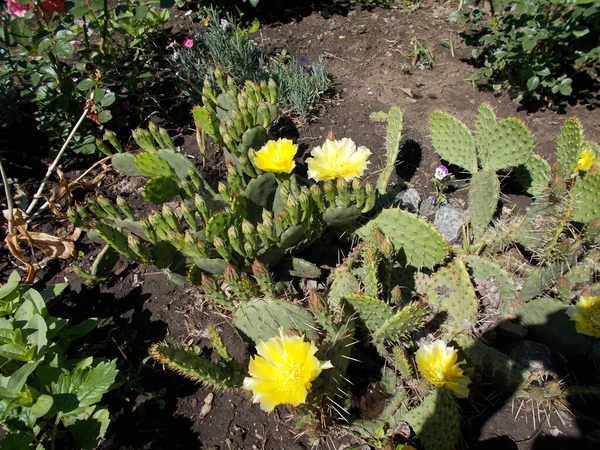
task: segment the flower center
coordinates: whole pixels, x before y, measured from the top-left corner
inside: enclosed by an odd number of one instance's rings
[[[297,364],[289,363],[287,364],[283,364],[279,369],[279,382],[288,390],[298,387],[299,385],[303,385],[301,374],[301,367]]]
[[[600,332],[600,302],[596,302],[589,308],[586,314],[586,318],[588,322],[589,322],[591,326],[596,332]]]

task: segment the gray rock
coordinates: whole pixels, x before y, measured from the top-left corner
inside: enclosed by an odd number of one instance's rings
[[[408,189],[399,193],[396,197],[400,204],[402,206],[408,210],[415,213],[419,211],[419,207],[421,202],[420,196],[417,190],[413,188]]]
[[[434,226],[438,229],[445,239],[451,242],[456,241],[460,236],[464,218],[464,211],[451,205],[445,205],[440,207],[436,213],[434,221]]]
[[[551,370],[552,366],[552,360],[550,348],[547,345],[531,341],[526,340],[521,342],[513,348],[509,355],[515,361],[533,372],[546,372]]]

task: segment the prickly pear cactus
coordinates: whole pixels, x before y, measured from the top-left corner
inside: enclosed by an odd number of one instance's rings
[[[449,248],[444,238],[439,232],[414,214],[398,209],[386,209],[356,232],[361,238],[366,239],[372,234],[373,227],[378,227],[382,233],[390,238],[396,250],[399,259],[405,258],[404,265],[411,265],[417,267],[430,267],[442,262],[448,254]]]
[[[403,127],[403,113],[398,107],[392,107],[389,112],[387,119],[386,142],[386,164],[378,178],[377,185],[377,190],[380,195],[384,195],[387,190],[387,185],[395,167],[396,160],[399,154],[402,137]]]

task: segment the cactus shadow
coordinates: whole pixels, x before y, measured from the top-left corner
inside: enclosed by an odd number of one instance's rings
[[[573,386],[590,386],[598,383],[594,362],[588,355],[592,347],[582,343],[594,344],[580,335],[584,339],[576,344],[577,348],[551,344],[552,362],[548,368],[548,362],[540,361],[534,353],[521,355],[517,364],[512,367],[510,379],[521,379],[527,370],[541,369],[529,379],[529,386],[546,386],[550,383],[560,383],[562,393],[551,400],[544,389],[542,397],[536,397],[534,390],[529,394],[523,394],[522,387],[518,383],[504,384],[497,369],[491,369],[491,363],[483,358],[482,371],[470,375],[474,383],[469,398],[459,401],[463,416],[461,449],[493,450],[497,448],[526,450],[579,448],[584,449],[599,448],[586,436],[599,426],[593,402],[584,403],[568,393]],[[473,346],[462,350],[468,362],[472,355],[480,353],[480,346],[484,343],[492,346],[507,355],[523,341],[523,337],[511,334],[510,329],[511,321],[505,320],[487,330]],[[539,343],[548,342],[548,336],[559,337],[556,332],[568,318],[563,311],[548,315],[544,323],[527,327],[526,339]],[[437,410],[425,424],[425,429],[433,433],[438,426],[443,412]],[[533,429],[532,418],[534,413],[541,414],[541,418]]]
[[[399,153],[402,157],[402,161],[396,163],[395,170],[397,176],[405,182],[410,182],[417,172],[422,160],[422,149],[420,144],[416,141],[412,139],[407,139],[402,145]]]

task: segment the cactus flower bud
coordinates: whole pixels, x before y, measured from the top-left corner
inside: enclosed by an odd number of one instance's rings
[[[155,123],[151,122],[148,125],[148,130],[158,145],[161,149],[166,148],[166,146],[162,139],[162,137],[159,133],[159,128]]]
[[[165,148],[169,149],[173,151],[176,151],[176,146],[168,132],[165,128],[159,127],[158,131],[161,138],[165,147]]]
[[[257,244],[250,241],[246,241],[245,243],[244,241],[244,251],[246,255],[248,258],[252,258],[256,257],[257,249]]]
[[[84,221],[88,222],[87,221],[91,220],[91,217],[86,207],[80,204],[76,206],[77,215],[78,214]]]
[[[231,259],[231,254],[229,249],[226,245],[224,241],[218,236],[213,237],[213,244],[218,254],[224,259],[228,261]]]
[[[336,186],[332,180],[328,180],[326,181],[325,181],[323,186],[325,194],[325,196],[331,207],[336,205]]]
[[[195,169],[196,168],[190,168],[187,174],[197,191],[201,191],[203,187],[202,179],[198,173]]]
[[[250,248],[255,250],[249,253],[254,254],[256,251],[258,243],[257,238],[257,233],[256,229],[252,223],[245,219],[243,219],[242,224],[242,232],[244,236],[245,241],[251,244]],[[247,255],[250,256],[250,255],[247,251]]]
[[[565,184],[563,178],[557,173],[556,173],[551,177],[550,184],[550,185],[553,191],[558,192],[564,190]]]
[[[87,202],[87,207],[91,213],[95,216],[99,218],[109,219],[110,217],[103,208],[101,208],[97,201],[98,200],[91,200]]]
[[[400,286],[396,285],[392,289],[390,293],[390,302],[393,304],[400,304],[401,302],[401,298],[402,294]]]
[[[246,255],[243,245],[243,242],[241,238],[240,234],[238,230],[235,226],[231,226],[227,231],[229,242],[232,248],[240,255],[245,257]]]
[[[336,181],[337,192],[337,196],[341,202],[344,207],[349,207],[352,201],[349,188],[348,182],[343,178],[338,178]]]
[[[317,312],[322,310],[325,309],[325,305],[322,296],[314,289],[309,292],[308,301],[308,305],[309,309],[313,312]]]
[[[362,210],[363,214],[369,211],[374,207],[376,199],[376,192],[372,184],[366,184],[365,189],[366,199],[364,208]]]
[[[209,295],[213,294],[215,292],[220,291],[220,289],[215,279],[205,274],[201,274],[201,284],[206,294]]]
[[[260,103],[258,106],[257,111],[258,124],[263,126],[264,128],[268,128],[270,121],[270,114],[268,106],[264,103]]]
[[[230,192],[227,186],[223,182],[219,182],[218,185],[218,191],[221,196],[225,202],[229,203],[231,200]]]
[[[149,262],[151,259],[151,254],[149,250],[143,245],[141,243],[138,237],[133,234],[129,234],[127,238],[128,245],[131,250],[145,263]]]
[[[226,88],[225,82],[222,71],[218,69],[216,69],[213,74],[216,82],[222,92],[225,92]]]
[[[149,131],[140,128],[136,128],[138,129],[133,130],[132,134],[134,139],[140,148],[148,152],[156,154],[157,150],[154,139]]]
[[[318,184],[312,184],[310,187],[310,194],[314,203],[321,212],[325,210],[325,206],[323,196],[323,192]]]
[[[274,80],[270,78],[268,81],[269,98],[269,102],[273,104],[277,102],[278,95],[276,82]]]
[[[237,96],[238,90],[237,85],[234,78],[229,75],[228,75],[226,80],[227,84],[227,89],[232,92],[231,93],[232,97],[236,98]]]
[[[300,206],[301,215],[300,220],[302,222],[306,221],[311,216],[312,210],[312,206],[310,192],[306,186],[302,186],[300,193],[298,197],[298,202]]]
[[[123,214],[130,220],[135,220],[134,212],[133,211],[126,200],[122,197],[121,196],[117,196],[116,201],[117,205]]]
[[[164,203],[162,210],[162,215],[164,218],[166,223],[171,230],[176,232],[180,232],[181,230],[179,223],[179,220],[173,208],[165,204]]]
[[[206,224],[208,221],[210,217],[209,210],[207,205],[204,199],[200,194],[196,193],[194,197],[194,203],[196,208],[200,214],[203,222]]]
[[[117,219],[122,219],[121,213],[117,207],[109,200],[105,196],[100,195],[95,198],[98,204],[106,213],[110,218]]]
[[[108,141],[119,153],[123,152],[123,149],[121,144],[116,135],[113,131],[109,130],[105,130],[103,137],[103,139]]]
[[[357,177],[352,180],[352,189],[354,196],[355,203],[356,207],[360,209],[363,208],[366,200],[366,194],[365,189],[362,183]]]
[[[208,78],[205,78],[203,84],[202,94],[206,97],[207,97],[210,102],[209,104],[204,103],[206,104],[203,106],[211,107],[217,104],[218,103],[216,94],[211,83]]]
[[[141,226],[146,236],[151,243],[154,244],[158,242],[158,238],[153,224],[146,218],[145,218],[141,220]]]
[[[223,277],[226,283],[230,285],[236,284],[240,282],[241,278],[239,273],[236,268],[229,264],[228,263],[225,267],[223,274]]]
[[[392,258],[395,252],[393,243],[390,238],[386,236],[380,245],[380,250],[383,255],[388,258]]]
[[[248,157],[244,155],[240,155],[238,158],[242,171],[251,178],[256,178],[257,174]]]
[[[76,227],[82,228],[84,227],[84,223],[81,219],[79,215],[77,214],[76,210],[70,207],[69,207],[67,211],[67,216],[70,222]]]
[[[290,225],[297,225],[300,220],[300,213],[299,204],[294,195],[290,194],[287,199],[286,206],[286,210],[289,214],[291,220]]]

